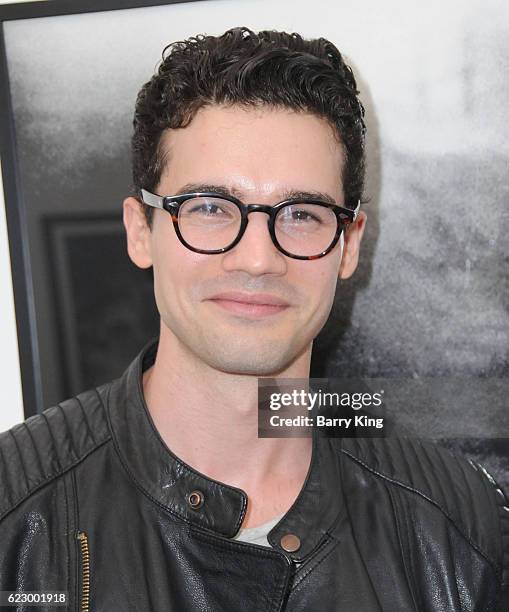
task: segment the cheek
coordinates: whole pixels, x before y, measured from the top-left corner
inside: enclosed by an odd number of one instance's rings
[[[321,289],[322,297],[327,304],[331,306],[335,296],[336,288],[339,277],[339,272],[342,258],[344,242],[343,241],[343,235],[341,235],[339,243],[336,246],[329,254],[320,261],[318,259],[317,274],[317,284],[319,284]]]
[[[183,281],[182,258],[177,245],[175,243],[176,236],[172,236],[168,230],[174,231],[172,227],[165,227],[161,226],[155,228],[152,244],[152,253],[154,284],[154,293],[157,306],[161,316],[170,308],[174,306],[177,299],[177,291]]]
[[[329,314],[333,304],[335,296],[340,263],[339,255],[335,251],[330,254],[330,260],[326,256],[317,268],[312,279],[307,279],[311,287],[314,287],[314,291],[317,301],[317,310],[323,313]]]
[[[168,215],[164,217],[159,216],[153,228],[152,245],[152,252],[154,272],[154,276],[163,281],[165,277],[179,270],[182,259],[183,251],[187,250],[179,241]]]
[[[335,261],[336,257],[327,261],[327,257],[322,261],[318,260],[310,261],[307,266],[302,266],[297,270],[295,270],[295,277],[309,307],[316,312],[321,312],[330,308],[334,299],[338,275],[339,263]]]
[[[320,300],[324,308],[330,308],[334,300],[337,282],[337,271],[333,270],[332,271],[328,271],[323,273],[323,274],[316,282],[317,286],[319,286]]]
[[[163,235],[159,235],[152,245],[154,280],[154,290],[158,303],[167,304],[165,310],[171,309],[175,310],[183,307],[186,300],[194,301],[199,294],[200,282],[210,274],[210,256],[192,252],[179,242],[176,236],[168,236],[166,231]]]

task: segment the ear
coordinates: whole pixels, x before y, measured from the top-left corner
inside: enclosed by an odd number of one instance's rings
[[[143,204],[133,197],[127,197],[123,203],[123,221],[127,236],[127,248],[129,256],[135,265],[141,268],[148,268],[152,265],[151,244],[151,231],[147,223],[143,208]]]
[[[354,223],[348,226],[344,234],[344,244],[342,260],[340,265],[339,274],[339,278],[344,279],[351,277],[357,267],[359,258],[360,245],[365,228],[367,219],[367,215],[364,211],[360,211]]]

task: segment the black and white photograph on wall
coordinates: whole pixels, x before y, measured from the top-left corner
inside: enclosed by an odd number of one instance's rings
[[[11,245],[14,257],[23,258],[25,277],[16,279],[17,304],[26,301],[22,348],[39,356],[33,372],[28,361],[23,376],[32,392],[28,415],[120,373],[147,338],[157,334],[157,311],[150,295],[151,279],[127,260],[121,220],[121,202],[131,187],[129,148],[133,105],[138,86],[154,71],[165,45],[198,32],[215,33],[239,23],[252,28],[278,28],[328,36],[348,56],[355,58],[354,69],[366,110],[368,163],[365,210],[369,216],[359,266],[352,278],[338,283],[332,315],[313,345],[312,375],[426,380],[460,378],[464,383],[461,403],[469,400],[481,379],[497,379],[497,386],[509,376],[509,210],[507,117],[509,45],[509,11],[503,2],[406,3],[395,0],[367,8],[354,2],[341,3],[341,19],[315,20],[316,6],[294,2],[290,16],[284,2],[272,4],[270,18],[262,16],[261,1],[237,3],[214,1],[177,3],[116,10],[37,17],[36,7],[27,19],[5,19],[3,29],[10,112],[1,119],[12,123],[11,151],[1,152],[15,164],[16,188],[5,190],[12,237],[18,230],[26,246]],[[509,450],[503,438],[509,426],[506,394],[496,392],[485,405],[479,399],[469,408],[469,439],[452,441],[460,401],[456,392],[443,400],[455,406],[449,413],[442,407],[412,406],[415,430],[435,436],[473,457],[485,459],[508,486]],[[59,226],[84,229],[69,254]],[[110,289],[98,292],[90,302],[86,283]],[[321,12],[333,10],[324,1]]]
[[[321,579],[345,611],[359,592],[358,612],[393,610],[429,610],[429,601],[441,601],[435,612],[498,611],[494,583],[506,581],[509,602],[509,565],[486,569],[497,555],[509,557],[509,440],[509,5],[500,0],[406,2],[398,0],[360,2],[235,0],[136,1],[52,0],[0,6],[0,149],[25,420],[0,446],[0,481],[15,486],[0,504],[0,521],[18,507],[47,481],[62,477],[62,492],[84,511],[66,514],[66,536],[77,549],[66,570],[80,580],[65,593],[83,609],[114,609],[120,596],[134,597],[131,609],[240,610],[235,588],[249,594],[246,610],[313,610]],[[228,30],[234,40],[258,40],[256,32],[285,32],[334,44],[342,55],[317,60],[312,53],[283,48],[287,64],[306,62],[309,75],[318,63],[325,74],[338,64],[357,117],[351,131],[365,127],[365,182],[355,206],[304,189],[272,203],[282,211],[296,198],[313,212],[327,210],[335,226],[326,244],[350,250],[360,229],[358,259],[330,291],[330,314],[318,322],[321,304],[315,304],[316,334],[310,340],[308,376],[289,378],[287,392],[298,378],[301,397],[313,402],[322,390],[348,390],[347,399],[370,398],[362,417],[349,419],[351,405],[343,404],[325,437],[343,440],[321,444],[310,426],[310,408],[303,401],[298,417],[307,429],[299,439],[280,373],[260,366],[258,392],[265,385],[263,435],[266,449],[288,437],[312,453],[309,471],[304,470],[292,503],[278,505],[279,513],[257,515],[265,533],[250,541],[254,559],[263,545],[264,565],[231,563],[240,577],[226,587],[216,576],[228,573],[229,544],[255,522],[242,478],[232,483],[189,462],[167,442],[193,426],[192,400],[182,428],[164,429],[156,391],[158,361],[150,377],[141,368],[154,360],[164,320],[161,306],[177,316],[170,327],[175,346],[185,346],[178,316],[195,318],[197,342],[181,349],[188,359],[165,365],[175,396],[185,388],[186,375],[176,376],[183,364],[199,360],[215,337],[218,363],[227,347],[245,347],[235,355],[255,361],[290,338],[251,333],[255,326],[227,327],[255,315],[239,310],[202,320],[188,308],[178,286],[190,262],[226,260],[262,215],[267,215],[272,257],[285,266],[318,271],[309,287],[309,305],[327,274],[325,245],[310,253],[311,236],[301,227],[285,247],[271,207],[203,181],[172,195],[137,185],[132,128],[159,105],[142,105],[140,89],[177,52],[196,36],[194,53],[206,36],[219,37]],[[163,280],[134,246],[134,202],[167,220],[175,243],[193,260],[166,262]],[[89,560],[100,561],[100,528],[110,535],[127,523],[137,539],[139,522],[150,526],[131,550],[145,546],[154,557],[131,575],[123,566],[127,548],[111,546],[120,570],[108,585],[93,564],[91,598]],[[313,554],[331,564],[339,553],[341,512],[327,496],[337,472],[351,496],[350,520],[367,521],[353,531],[353,578],[329,579],[332,565],[313,565]],[[199,238],[183,225],[186,202],[213,198],[239,219],[230,238],[215,249],[209,246],[219,226],[209,225]],[[231,157],[234,134],[242,131],[241,108],[233,104],[232,124],[221,122],[220,110],[207,100],[203,111],[219,112],[214,162]],[[105,458],[89,485],[79,483],[79,465],[90,453],[91,463],[108,454],[112,439],[122,462]],[[144,589],[167,563],[191,595],[167,585],[148,596]],[[379,563],[391,537],[397,538],[418,578],[409,577],[406,563]],[[178,520],[168,528],[165,514],[150,516],[145,497],[137,507],[129,478],[135,479],[137,491]],[[37,463],[41,474],[26,476],[23,484],[1,463],[18,453],[25,476]],[[27,513],[26,533],[54,533],[35,508]],[[318,177],[330,158],[312,158],[312,147],[297,161]],[[371,508],[366,492],[406,519],[404,525]],[[265,141],[278,164],[292,147],[280,147],[272,131]],[[53,567],[42,553],[27,560],[28,585],[38,566]],[[239,372],[217,367],[218,380],[230,391],[228,375],[253,374],[239,365]],[[279,313],[290,305],[258,299],[251,306]],[[151,167],[172,174],[172,156],[154,157]],[[441,511],[427,524],[418,514],[428,501]],[[15,530],[11,529],[4,558],[18,558]],[[56,440],[62,452],[48,452],[59,426],[72,441]],[[394,494],[368,482],[378,477],[400,488]],[[261,133],[243,140],[239,151],[249,151],[269,123],[261,124]],[[236,83],[247,83],[253,63],[246,59]],[[235,69],[236,49],[216,66]],[[311,88],[302,80],[303,100],[323,83],[318,77]],[[289,453],[288,473],[305,464]],[[320,118],[305,105],[294,116]],[[97,502],[86,519],[86,492]],[[223,329],[244,329],[246,344],[234,332],[220,335]],[[339,455],[349,467],[328,471]],[[190,124],[169,131],[192,134],[194,115]],[[462,565],[471,544],[476,563]],[[204,49],[195,78],[208,66]],[[52,577],[44,587],[56,592],[62,588]],[[295,338],[312,326],[290,326]],[[206,431],[205,421],[195,428],[196,441]],[[116,502],[121,520],[108,521]],[[263,79],[254,82],[260,91],[272,89]],[[448,452],[468,461],[449,464]],[[491,518],[487,527],[478,518],[485,511]],[[350,65],[357,89],[349,91]],[[154,262],[165,249],[153,245]],[[330,433],[337,423],[351,431]],[[430,570],[428,588],[418,580]],[[446,549],[444,566],[433,565]],[[172,93],[191,103],[177,86]],[[73,461],[65,468],[62,448]],[[314,510],[299,524],[299,512]],[[442,543],[434,550],[429,533]],[[216,408],[212,391],[203,395]],[[371,440],[388,436],[387,446]],[[357,551],[370,550],[369,562]],[[201,137],[211,126],[204,120]],[[498,526],[506,539],[499,544]],[[200,296],[199,285],[188,294]]]

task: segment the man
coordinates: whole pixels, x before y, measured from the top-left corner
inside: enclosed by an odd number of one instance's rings
[[[405,439],[258,438],[258,378],[308,379],[313,341],[329,316],[338,278],[346,279],[355,272],[367,216],[359,209],[364,181],[364,121],[354,77],[335,46],[324,39],[306,41],[296,34],[235,28],[218,37],[201,36],[171,45],[156,75],[141,90],[136,105],[133,142],[134,195],[123,202],[128,254],[138,267],[153,267],[155,299],[161,316],[160,337],[141,352],[121,378],[53,407],[2,434],[0,472],[3,493],[0,503],[0,589],[7,591],[67,591],[69,609],[105,611],[325,611],[484,611],[502,609],[503,545],[508,546],[508,514],[504,495],[482,469],[426,443]]]

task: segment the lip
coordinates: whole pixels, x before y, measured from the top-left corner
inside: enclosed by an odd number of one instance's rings
[[[282,299],[270,294],[253,294],[242,292],[225,292],[212,296],[210,300],[231,301],[251,304],[281,306],[288,306],[289,304]]]
[[[240,292],[226,292],[207,298],[213,303],[225,310],[244,317],[257,319],[276,314],[286,310],[289,306],[289,304],[276,296],[268,294],[252,294]]]

